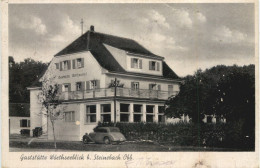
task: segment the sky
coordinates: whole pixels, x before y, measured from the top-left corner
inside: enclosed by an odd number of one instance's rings
[[[167,64],[180,76],[191,75],[199,68],[203,70],[219,64],[228,65],[245,65],[254,64],[255,46],[254,4],[238,3],[226,4],[176,4],[172,3],[166,4],[160,4],[13,4],[9,5],[9,55],[14,57],[16,62],[22,61],[26,58],[31,58],[38,61],[47,62],[51,61],[54,55],[64,48],[81,35],[81,27],[80,20],[84,19],[83,30],[85,33],[91,25],[95,25],[95,31],[99,32],[133,39],[146,48],[155,54],[164,57]]]

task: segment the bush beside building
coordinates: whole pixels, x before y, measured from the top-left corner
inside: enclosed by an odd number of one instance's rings
[[[239,150],[247,150],[251,151],[254,150],[254,137],[244,136],[242,134],[242,127],[243,123],[240,121],[236,122],[224,123],[211,124],[205,123],[206,124],[189,123],[181,122],[174,124],[147,123],[116,123],[116,125],[125,136],[128,141],[134,140],[138,141],[147,140],[164,143],[165,142],[170,143],[177,146],[186,146],[209,147],[232,148]],[[114,126],[114,123],[99,123],[98,126]]]

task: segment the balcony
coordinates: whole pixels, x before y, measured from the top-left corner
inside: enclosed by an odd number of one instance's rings
[[[167,100],[170,96],[179,94],[178,93],[176,90],[172,92],[166,91],[149,90],[141,89],[135,90],[127,88],[117,88],[116,95],[118,97],[135,98],[150,99],[154,99]],[[58,98],[60,100],[79,100],[88,99],[99,98],[114,97],[114,88],[101,88],[99,89],[94,89],[81,91],[77,91],[63,92],[59,93]]]

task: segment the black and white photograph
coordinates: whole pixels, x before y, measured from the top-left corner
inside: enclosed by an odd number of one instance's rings
[[[66,160],[98,161],[102,162],[119,160],[125,162],[122,167],[187,167],[183,165],[173,166],[178,161],[147,158],[144,162],[133,155],[149,153],[154,154],[159,152],[165,155],[186,153],[227,153],[236,154],[241,152],[254,154],[259,152],[258,109],[258,20],[256,1],[233,3],[175,3],[171,2],[147,3],[9,3],[7,12],[8,24],[7,28],[8,34],[6,62],[8,57],[7,93],[8,110],[2,111],[7,117],[2,117],[2,123],[8,124],[1,127],[7,138],[7,152],[11,155],[20,153],[17,162],[26,163],[42,160],[59,160],[66,164]],[[210,162],[199,161],[190,167],[213,167]],[[35,154],[39,153],[54,154],[47,157]],[[234,167],[241,167],[240,162],[235,162]],[[34,163],[39,167],[47,166]],[[252,166],[259,166],[256,161]],[[28,154],[34,152],[33,156]]]

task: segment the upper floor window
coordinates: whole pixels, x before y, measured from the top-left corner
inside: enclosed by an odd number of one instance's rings
[[[83,68],[84,66],[84,58],[79,58],[72,60],[73,62],[73,69]]]
[[[62,91],[65,92],[71,91],[70,90],[70,84],[63,84],[62,87]]]
[[[80,58],[78,59],[77,60],[77,67],[80,68],[82,67],[82,59]]]
[[[155,84],[149,84],[149,90],[156,90],[160,91],[161,89],[161,85]]]
[[[155,61],[149,61],[149,70],[151,70],[156,71],[154,70],[159,71],[160,71],[160,63]]]
[[[82,82],[77,82],[76,85],[76,91],[81,91],[82,89]]]
[[[70,61],[68,60],[64,61],[62,63],[62,70],[69,70],[70,68]]]
[[[92,81],[88,81],[86,82],[87,86],[87,90],[92,89],[99,89],[100,87],[100,80],[90,80]]]
[[[96,80],[92,80],[91,83],[90,89],[94,89],[97,88],[97,81]]]
[[[131,84],[131,88],[135,90],[138,90],[139,88],[139,82],[132,82]]]
[[[55,63],[56,69],[59,69],[59,63]]]
[[[137,58],[131,58],[131,68],[140,69],[142,69],[142,60]]]

